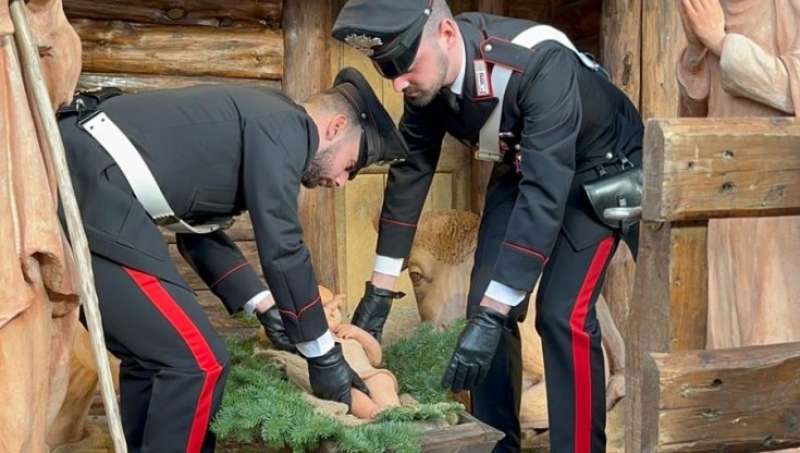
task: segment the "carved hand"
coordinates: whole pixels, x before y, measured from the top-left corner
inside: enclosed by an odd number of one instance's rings
[[[691,28],[700,42],[718,57],[721,53],[726,34],[725,29],[725,15],[719,0],[682,0],[682,5]]]

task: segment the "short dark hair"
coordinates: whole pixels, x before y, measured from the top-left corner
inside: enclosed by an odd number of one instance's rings
[[[447,0],[433,0],[432,2],[431,13],[425,25],[423,33],[423,37],[427,37],[438,30],[439,25],[441,21],[447,19],[454,20],[454,17],[446,1]]]
[[[351,125],[358,126],[360,122],[358,114],[354,107],[345,98],[338,90],[331,88],[310,96],[304,103],[310,104],[327,111],[336,114],[343,114]]]

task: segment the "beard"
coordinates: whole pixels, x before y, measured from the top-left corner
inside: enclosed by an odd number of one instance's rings
[[[323,173],[326,169],[330,168],[337,150],[336,146],[332,146],[318,151],[301,177],[301,184],[305,187],[311,189],[315,188],[319,186],[323,177]]]
[[[432,102],[442,88],[449,68],[449,62],[445,53],[438,45],[432,45],[431,47],[434,57],[434,62],[437,72],[437,76],[436,80],[431,87],[424,89],[419,89],[407,88],[404,92],[406,101],[417,107],[424,107]],[[409,97],[405,91],[411,91],[415,96]]]

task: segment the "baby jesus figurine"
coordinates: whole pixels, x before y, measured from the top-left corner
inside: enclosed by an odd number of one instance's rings
[[[364,382],[370,392],[370,396],[355,388],[351,390],[352,401],[350,411],[357,419],[368,420],[372,419],[387,408],[400,405],[397,380],[389,370],[378,368],[382,360],[382,350],[377,340],[368,333],[360,328],[344,321],[340,307],[344,300],[344,295],[335,295],[328,289],[320,285],[319,291],[328,325],[336,342],[340,343],[346,361]],[[308,393],[312,393],[308,373],[306,361],[298,355],[280,349],[286,349],[273,344],[273,348],[264,352],[283,365],[290,381]],[[262,340],[266,337],[262,330]],[[270,307],[265,305],[264,310]]]
[[[364,382],[371,393],[367,395],[356,388],[352,388],[352,403],[351,410],[352,414],[361,419],[372,419],[385,409],[400,405],[397,382],[395,377],[390,371],[376,367],[380,366],[382,359],[382,349],[377,340],[364,330],[352,324],[343,321],[340,307],[344,299],[344,295],[334,295],[326,288],[320,287],[320,294],[329,328],[333,334],[335,341],[341,344],[344,356],[350,366]]]

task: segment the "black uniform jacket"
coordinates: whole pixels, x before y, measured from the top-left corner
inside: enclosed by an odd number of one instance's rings
[[[520,172],[519,193],[494,270],[493,279],[514,288],[530,291],[547,261],[560,229],[577,250],[593,245],[611,233],[594,216],[579,187],[581,183],[599,176],[594,167],[601,163],[614,164],[623,154],[639,162],[643,127],[637,111],[624,94],[598,72],[583,66],[573,52],[553,41],[544,41],[530,50],[518,47],[504,59],[516,62],[503,102],[500,132],[511,151],[505,154],[506,164],[512,165],[515,157],[513,150],[518,147]],[[409,252],[419,216],[437,164],[445,131],[467,144],[477,144],[480,130],[498,101],[492,97],[476,98],[474,60],[483,56],[491,63],[493,55],[481,52],[483,40],[498,44],[512,40],[519,33],[536,24],[529,21],[467,12],[456,18],[466,45],[466,65],[464,90],[456,113],[439,94],[426,108],[407,104],[399,127],[410,147],[410,157],[403,163],[394,164],[390,170],[381,217],[378,254],[404,259]]]
[[[249,212],[265,277],[280,309],[290,337],[294,342],[314,340],[327,329],[309,253],[303,241],[297,203],[302,174],[318,148],[318,132],[311,119],[302,108],[278,92],[254,88],[221,86],[209,86],[150,92],[111,98],[100,106],[137,147],[177,216],[191,223],[201,223],[220,218],[229,218],[245,210]],[[133,196],[131,188],[117,165],[92,137],[78,127],[76,115],[61,118],[59,123],[91,251],[127,266],[144,271],[180,285],[186,286],[171,262],[162,238],[144,209]],[[207,235],[177,234],[178,249],[230,312],[236,312],[253,296],[266,288],[235,245],[222,230]]]

